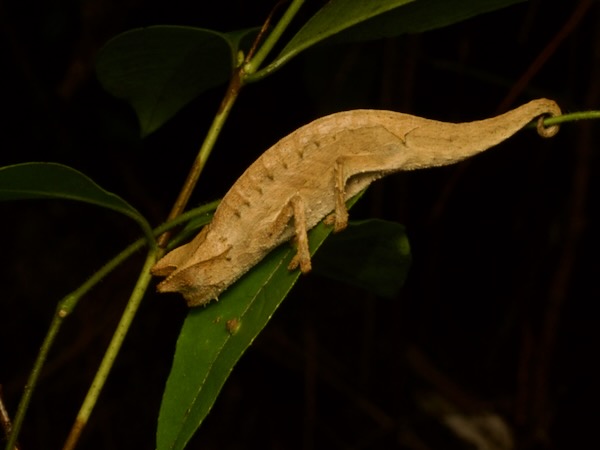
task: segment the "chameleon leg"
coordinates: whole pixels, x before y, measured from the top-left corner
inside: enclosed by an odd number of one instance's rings
[[[303,199],[297,195],[291,199],[290,204],[292,211],[294,221],[295,235],[295,240],[297,248],[296,254],[293,258],[288,266],[288,270],[294,270],[299,266],[302,273],[306,273],[310,271],[312,267],[308,241],[307,229],[305,213],[305,207]]]
[[[333,216],[326,219],[327,222],[333,222],[335,233],[347,227],[348,219],[348,213],[345,201],[367,187],[373,181],[383,176],[387,173],[400,170],[406,161],[404,148],[398,144],[393,144],[372,153],[364,154],[357,154],[339,157],[335,163],[334,170],[335,208]]]
[[[328,218],[329,223],[333,220],[334,232],[340,231],[346,228],[348,223],[348,213],[345,202],[346,193],[345,192],[345,187],[347,179],[345,176],[345,158],[338,158],[335,163],[334,168],[334,174],[335,180],[334,184],[335,190],[335,212],[333,218]]]

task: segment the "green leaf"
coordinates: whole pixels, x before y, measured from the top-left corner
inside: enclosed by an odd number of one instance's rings
[[[153,236],[150,226],[143,216],[134,208],[118,196],[103,189],[82,173],[70,167],[55,163],[44,163],[32,162],[8,166],[0,168],[0,201],[5,201],[31,199],[61,199],[72,200],[91,204],[116,211],[133,219],[140,225],[148,238],[153,242]]]
[[[525,0],[344,0],[331,0],[307,22],[289,42],[265,71],[270,72],[278,68],[295,56],[306,49],[324,41],[329,43],[336,42],[361,41],[425,31],[449,25],[489,11],[502,8]]]
[[[287,295],[299,276],[299,270],[289,271],[287,266],[295,251],[287,242],[272,252],[260,263],[221,296],[218,302],[210,304],[204,308],[192,309],[185,320],[178,340],[172,369],[167,382],[159,415],[157,435],[157,450],[183,449],[210,410],[220,390],[239,358],[267,323],[281,302]],[[311,254],[319,246],[332,229],[321,224],[310,231]]]
[[[119,35],[107,43],[99,53],[96,64],[97,75],[104,88],[113,95],[129,102],[136,112],[142,136],[146,136],[155,131],[192,100],[208,89],[226,83],[237,63],[238,53],[241,45],[257,32],[256,28],[224,33],[199,28],[179,26],[153,26],[146,28],[135,29]]]
[[[325,242],[320,250],[313,259],[313,272],[368,290],[377,295],[388,298],[394,298],[405,282],[411,262],[410,245],[403,226],[394,222],[385,221],[377,219],[351,222],[346,230],[338,234],[333,235]]]
[[[173,365],[166,386],[159,414],[157,434],[157,450],[183,449],[209,412],[221,389],[237,361],[267,323],[300,276],[299,270],[289,271],[287,267],[296,251],[287,243],[276,249],[222,295],[218,302],[210,304],[203,308],[192,309],[185,320],[177,343]],[[310,251],[312,256],[333,229],[321,223],[309,232]],[[352,198],[347,204],[349,208],[361,197],[362,193]]]
[[[444,27],[463,21],[481,14],[500,9],[518,3],[524,2],[526,0],[418,0],[389,12],[362,22],[348,29],[334,37],[331,41],[363,41],[381,38],[398,36],[403,34],[423,32]]]
[[[282,50],[277,58],[278,64],[282,64],[304,50],[354,25],[403,5],[410,3],[416,0],[330,0],[304,25]]]

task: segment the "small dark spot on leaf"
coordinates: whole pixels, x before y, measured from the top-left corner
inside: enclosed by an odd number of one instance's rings
[[[241,324],[240,320],[237,318],[233,318],[226,321],[226,328],[229,334],[231,335],[235,335],[239,331]]]

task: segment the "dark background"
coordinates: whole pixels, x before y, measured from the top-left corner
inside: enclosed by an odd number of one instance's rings
[[[375,184],[350,216],[355,218],[380,217],[407,225],[414,261],[405,287],[396,300],[382,299],[315,275],[304,277],[235,369],[213,410],[188,448],[341,449],[405,448],[414,450],[477,448],[460,441],[443,422],[449,417],[462,418],[471,426],[486,417],[502,418],[513,434],[515,449],[573,449],[595,443],[598,419],[597,314],[599,265],[595,207],[598,198],[596,150],[599,144],[600,121],[565,124],[557,137],[546,142],[529,129],[490,151],[455,166],[395,175]],[[375,42],[317,48],[297,58],[272,77],[244,89],[195,193],[194,203],[221,197],[249,163],[278,139],[319,115],[351,108],[385,108],[448,121],[465,121],[487,117],[539,96],[556,99],[566,112],[600,108],[600,10],[598,2],[527,2],[436,31]],[[274,1],[191,2],[187,1],[103,0],[7,1],[0,2],[1,107],[0,166],[28,161],[55,161],[70,165],[130,202],[157,225],[165,218],[223,94],[222,87],[206,93],[155,134],[140,141],[134,112],[102,90],[93,73],[94,56],[110,37],[133,27],[157,24],[184,24],[226,31],[262,24]],[[1,267],[0,282],[0,381],[6,406],[12,415],[58,300],[139,235],[136,225],[124,217],[91,207],[56,200],[0,204]],[[153,448],[159,404],[185,308],[180,297],[147,295],[80,444],[83,449]],[[140,254],[98,286],[67,320],[47,364],[20,438],[24,450],[60,448],[123,308],[143,259]],[[545,48],[547,59],[540,64],[533,63]],[[306,15],[321,4],[315,0],[307,6]]]

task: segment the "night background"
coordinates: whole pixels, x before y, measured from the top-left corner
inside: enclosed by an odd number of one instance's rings
[[[377,217],[405,224],[414,258],[406,284],[396,299],[385,299],[314,274],[303,277],[233,371],[213,409],[188,447],[192,449],[510,449],[582,449],[597,441],[599,387],[596,365],[599,321],[594,309],[600,296],[596,203],[600,198],[597,183],[600,121],[565,123],[556,137],[546,141],[527,129],[498,146],[459,165],[393,175],[374,184],[349,215],[354,219]],[[355,108],[388,109],[455,123],[490,117],[541,96],[556,100],[565,113],[600,108],[600,2],[545,2],[533,0],[429,32],[364,43],[319,46],[302,53],[274,75],[243,89],[195,192],[191,206],[221,197],[254,159],[284,135],[324,114]],[[227,31],[261,25],[276,2],[239,0],[218,2],[81,0],[25,1],[0,1],[1,102],[0,167],[27,161],[53,161],[72,166],[138,208],[155,227],[165,219],[223,95],[224,85],[205,93],[154,134],[141,140],[134,110],[102,90],[92,67],[98,51],[112,37],[131,28],[160,24],[178,24]],[[58,301],[141,234],[135,222],[106,210],[62,200],[0,203],[2,258],[0,270],[0,382],[3,400],[12,416]],[[84,449],[154,448],[158,412],[178,333],[188,308],[179,296],[148,293],[78,447]],[[19,439],[23,450],[61,448],[133,286],[144,256],[141,252],[96,287],[66,321],[48,360]],[[487,422],[486,447],[468,443],[453,432],[447,417],[463,419],[468,429]],[[292,32],[325,2],[312,0],[292,25]],[[513,446],[496,442],[504,428],[512,433]]]

